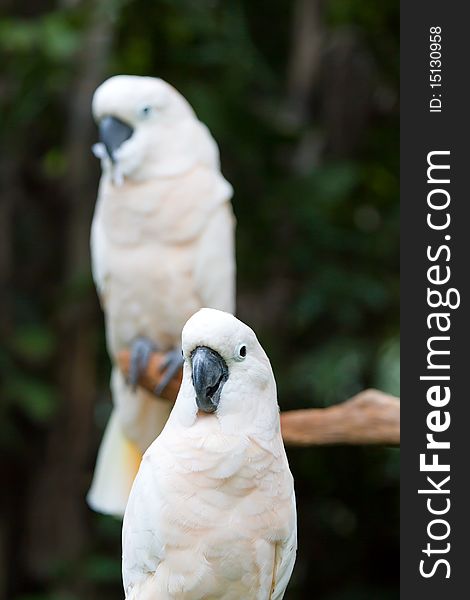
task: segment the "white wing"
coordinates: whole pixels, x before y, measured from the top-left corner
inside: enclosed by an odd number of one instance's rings
[[[141,589],[148,584],[162,559],[164,550],[164,546],[158,536],[155,526],[157,508],[158,490],[157,478],[154,472],[156,465],[151,466],[149,460],[144,457],[130,494],[123,521],[122,536],[123,559],[122,566],[123,581],[126,598],[132,597],[131,588]]]
[[[235,310],[235,277],[236,273],[234,241],[235,219],[229,202],[225,202],[216,207],[208,222],[200,239],[196,252],[196,260],[194,274],[196,290],[201,302],[201,307],[213,308],[225,311],[233,314]]]
[[[108,273],[108,268],[106,254],[106,240],[99,213],[99,195],[91,229],[90,247],[91,253],[91,265],[93,278],[102,306],[104,306],[105,290],[105,284]]]
[[[297,544],[296,511],[295,496],[293,492],[292,499],[292,525],[290,534],[288,538],[282,542],[278,543],[276,547],[273,580],[273,590],[269,600],[281,600],[283,597],[291,576],[294,566],[296,556]]]

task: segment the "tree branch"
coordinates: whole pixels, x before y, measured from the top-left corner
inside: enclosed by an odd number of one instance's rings
[[[281,413],[281,425],[284,442],[288,445],[297,446],[330,445],[336,444],[367,445],[372,444],[398,446],[400,442],[400,404],[399,399],[374,389],[368,389],[344,402],[327,408],[296,410]],[[139,385],[153,393],[162,378],[161,369],[165,355],[156,351],[151,357],[145,371],[139,379]],[[172,380],[161,396],[171,402],[175,401],[181,382],[181,371]],[[124,350],[118,356],[118,363],[125,376],[129,375],[130,351]]]
[[[296,410],[281,413],[281,425],[284,442],[288,445],[302,446],[344,444],[354,444],[358,445],[375,444],[396,446],[400,444],[400,403],[399,399],[374,389],[366,389],[347,401],[327,408]]]

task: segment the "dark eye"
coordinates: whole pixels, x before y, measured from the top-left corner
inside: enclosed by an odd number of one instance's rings
[[[247,348],[245,344],[240,344],[237,349],[236,356],[236,357],[238,360],[242,360],[246,357],[247,353]]]
[[[148,105],[146,106],[144,106],[140,111],[141,116],[145,118],[146,117],[147,117],[151,114],[152,110],[152,107]]]

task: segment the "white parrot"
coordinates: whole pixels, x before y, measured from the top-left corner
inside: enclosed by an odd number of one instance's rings
[[[182,364],[180,337],[184,323],[199,307],[208,306],[234,313],[235,297],[234,218],[230,201],[233,189],[220,172],[218,148],[207,127],[198,120],[188,102],[169,84],[155,77],[116,76],[104,82],[94,93],[92,109],[102,141],[93,148],[102,163],[102,174],[91,234],[92,272],[105,314],[107,345],[113,364],[111,385],[114,407],[99,452],[93,481],[88,497],[89,505],[98,512],[123,516],[129,492],[143,453],[162,430],[171,408],[168,402],[136,387],[139,371],[145,367],[152,348],[167,352],[166,371],[159,393]],[[124,348],[132,348],[130,383],[126,382],[115,362],[117,353]]]
[[[123,582],[127,600],[280,600],[283,596],[294,566],[297,543],[294,487],[281,435],[275,382],[269,360],[252,330],[233,316],[218,310],[204,308],[191,317],[183,329],[182,340],[184,359],[183,382],[168,422],[160,435],[145,453],[130,495],[123,522]]]

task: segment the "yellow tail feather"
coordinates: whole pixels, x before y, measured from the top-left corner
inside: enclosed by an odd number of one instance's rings
[[[132,484],[139,468],[142,456],[137,446],[127,439],[121,430],[115,410],[113,412],[107,425],[98,455],[92,484],[87,497],[87,502],[92,509],[98,512],[119,517],[123,516]]]

